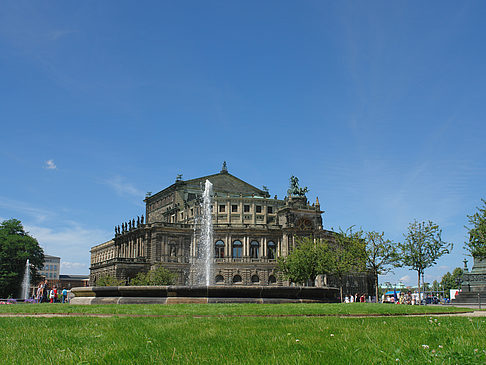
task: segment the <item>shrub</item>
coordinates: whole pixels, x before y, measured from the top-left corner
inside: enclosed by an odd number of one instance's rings
[[[117,279],[115,277],[108,275],[103,275],[98,278],[95,283],[96,286],[124,286],[126,281]]]
[[[130,285],[135,286],[143,286],[170,285],[174,284],[175,277],[176,275],[169,270],[159,265],[154,269],[151,270],[146,273],[142,272],[138,273],[136,277],[131,280]]]

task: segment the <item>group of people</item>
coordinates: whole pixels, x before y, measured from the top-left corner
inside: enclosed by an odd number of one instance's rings
[[[413,293],[410,291],[406,292],[408,293],[401,292],[397,293],[396,292],[392,295],[387,296],[385,295],[382,296],[382,302],[385,303],[402,304],[413,305],[417,305],[419,304],[419,300],[418,293]]]
[[[40,282],[36,289],[35,298],[34,298],[36,303],[66,303],[68,299],[68,292],[66,288],[61,289],[56,286],[50,287],[48,284],[47,279],[46,281]]]
[[[360,302],[364,303],[366,302],[366,298],[365,294],[360,295],[357,293],[354,295],[346,295],[344,301],[346,303]]]

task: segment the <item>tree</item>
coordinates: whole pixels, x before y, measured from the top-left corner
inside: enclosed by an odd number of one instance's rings
[[[448,272],[442,276],[440,284],[442,291],[443,289],[445,293],[448,293],[450,289],[454,288],[455,286],[455,284],[452,278],[452,276],[450,272]]]
[[[375,283],[375,290],[376,300],[378,303],[378,290],[379,292],[378,283],[378,275],[385,275],[391,271],[392,265],[396,259],[396,244],[389,240],[384,238],[384,233],[372,232],[368,232],[365,234],[366,252],[366,266],[370,273],[373,275]]]
[[[279,257],[277,267],[284,277],[292,282],[304,285],[310,282],[313,283],[318,275],[328,273],[330,269],[330,252],[329,245],[324,240],[315,240],[310,237],[305,237],[297,239],[297,245],[290,254],[285,257]]]
[[[398,243],[398,257],[396,262],[396,266],[401,267],[405,266],[417,272],[418,276],[418,283],[419,299],[421,296],[420,279],[426,269],[434,265],[438,259],[443,255],[449,253],[452,248],[452,244],[444,241],[441,239],[442,232],[439,226],[430,221],[426,222],[419,222],[415,221],[409,224],[408,232],[403,243]]]
[[[331,251],[331,266],[330,273],[335,276],[339,284],[341,301],[343,301],[343,294],[344,278],[351,273],[361,272],[365,270],[366,264],[366,245],[364,240],[362,237],[362,231],[353,232],[352,226],[345,231],[340,228],[340,232],[335,234],[334,241],[330,243]]]
[[[25,269],[27,259],[29,258],[31,275],[32,280],[39,279],[38,271],[44,266],[44,254],[36,239],[30,236],[24,229],[20,221],[16,219],[10,219],[0,223],[0,297],[16,296],[20,289]]]
[[[173,285],[176,275],[169,270],[164,268],[164,267],[160,265],[155,268],[156,269],[150,270],[146,273],[142,272],[138,273],[137,276],[130,281],[130,285],[134,286],[143,285],[151,286],[164,285]]]
[[[120,279],[116,279],[116,278],[110,275],[102,275],[96,280],[95,285],[98,286],[123,286],[125,285],[125,281]]]
[[[478,207],[476,213],[470,216],[468,216],[469,222],[472,226],[468,231],[469,235],[469,240],[466,244],[466,248],[475,259],[482,259],[486,258],[486,200],[481,199],[483,203],[483,207]]]
[[[453,275],[449,272],[446,273],[442,278],[440,284],[441,288],[444,292],[444,294],[448,296],[450,288],[451,289],[458,288],[460,280],[462,279],[463,271],[461,268],[458,267],[453,270]]]
[[[436,280],[434,280],[432,284],[432,291],[437,292],[440,290],[440,285],[438,281]]]

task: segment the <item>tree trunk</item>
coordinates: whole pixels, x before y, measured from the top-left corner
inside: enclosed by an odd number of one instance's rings
[[[378,303],[379,303],[378,293],[379,295],[378,286],[378,276],[376,273],[375,278],[375,299],[376,297],[375,302]]]
[[[421,292],[420,275],[420,271],[418,271],[418,295],[419,305],[423,304],[421,302]]]
[[[343,303],[343,288],[344,287],[340,286],[340,302]]]

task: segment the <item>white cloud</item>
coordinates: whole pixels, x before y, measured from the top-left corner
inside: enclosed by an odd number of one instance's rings
[[[61,257],[62,273],[73,274],[87,274],[90,261],[90,248],[93,246],[108,240],[112,236],[111,232],[95,229],[88,229],[83,227],[78,224],[68,222],[63,228],[59,229],[26,225],[26,228],[32,236],[36,238],[46,254],[57,256]]]
[[[57,169],[57,167],[54,162],[54,160],[50,159],[45,162],[45,169],[52,170]]]
[[[38,224],[45,221],[49,218],[51,218],[55,215],[53,213],[47,210],[37,208],[23,202],[3,197],[0,196],[0,208],[4,208],[9,211],[19,213],[22,215],[27,215],[33,218],[36,223]]]
[[[71,30],[54,30],[46,33],[46,37],[48,40],[55,41],[59,39],[63,38],[75,32]]]
[[[61,268],[64,269],[68,270],[77,269],[87,269],[88,265],[86,263],[74,262],[67,262],[61,261]]]
[[[405,285],[413,285],[413,278],[409,275],[405,275],[398,280],[403,283]]]
[[[104,183],[113,188],[118,195],[122,196],[131,195],[129,196],[143,197],[145,192],[135,187],[130,183],[125,181],[124,177],[119,176],[115,176],[109,179],[105,180],[104,179]]]

